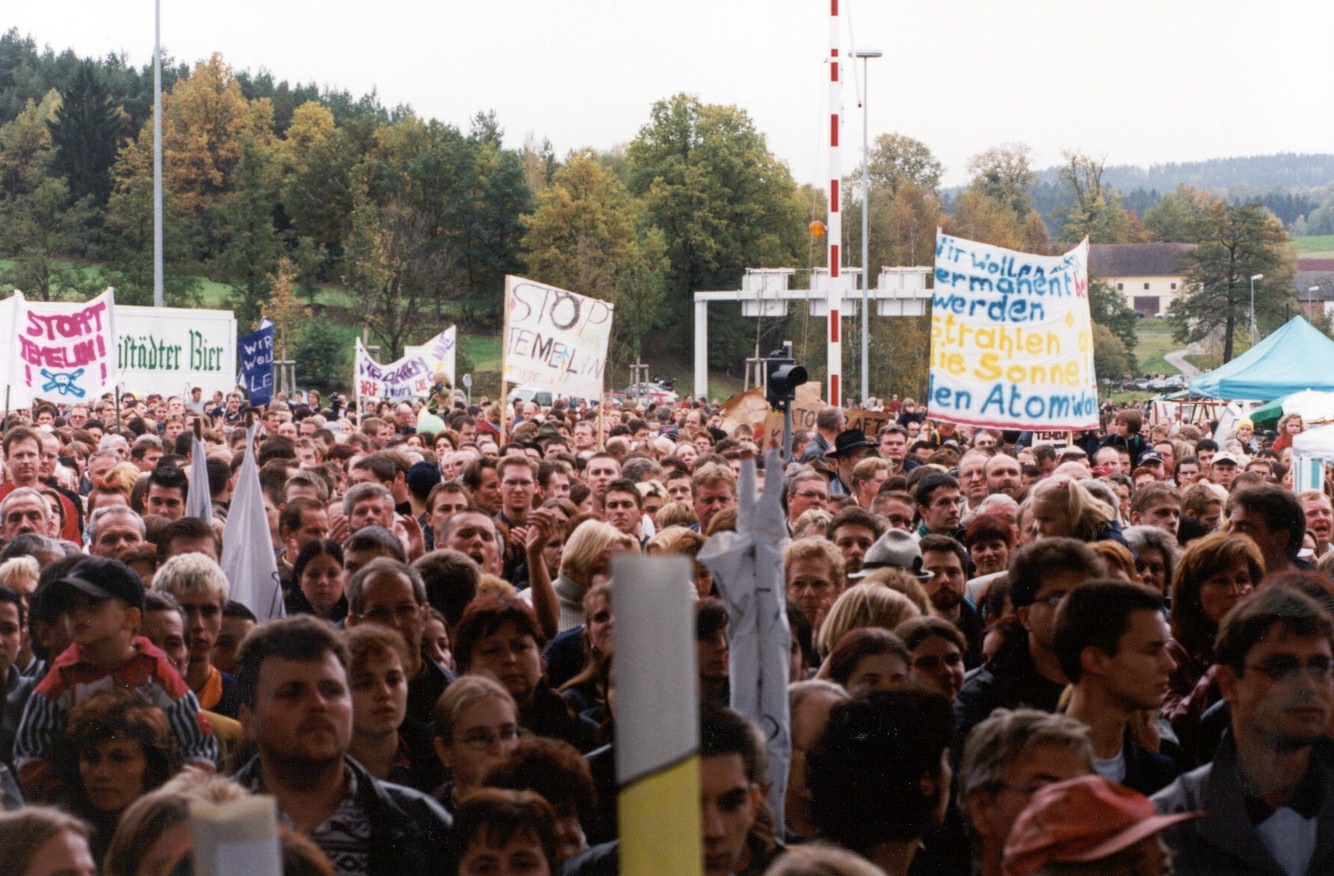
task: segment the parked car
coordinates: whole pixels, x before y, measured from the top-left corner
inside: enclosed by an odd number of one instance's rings
[[[679,395],[669,387],[659,383],[654,382],[633,384],[620,391],[623,398],[644,399],[655,404],[676,404],[679,400]]]

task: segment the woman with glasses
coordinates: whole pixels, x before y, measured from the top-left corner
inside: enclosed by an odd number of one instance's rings
[[[1170,688],[1165,698],[1161,713],[1172,725],[1183,745],[1188,751],[1192,750],[1198,736],[1200,718],[1209,707],[1221,699],[1221,693],[1215,680],[1214,644],[1222,618],[1236,605],[1251,594],[1264,575],[1264,560],[1258,546],[1248,536],[1216,532],[1192,542],[1177,564],[1172,577],[1171,639],[1165,648],[1177,665],[1169,677]]]
[[[505,762],[518,745],[520,728],[516,703],[505,686],[489,675],[475,674],[461,676],[448,687],[438,702],[434,711],[435,752],[448,777],[433,796],[450,811],[456,811],[458,801],[480,787],[487,773]]]

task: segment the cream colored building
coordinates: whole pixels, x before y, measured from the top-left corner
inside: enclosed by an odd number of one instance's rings
[[[1188,266],[1185,256],[1195,245],[1180,243],[1148,243],[1144,244],[1095,244],[1090,246],[1089,271],[1092,279],[1101,279],[1111,283],[1132,310],[1146,317],[1153,317],[1166,312],[1176,298],[1185,292]]]

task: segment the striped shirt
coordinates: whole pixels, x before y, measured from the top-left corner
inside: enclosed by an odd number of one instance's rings
[[[115,690],[130,694],[162,711],[187,764],[215,770],[219,753],[218,741],[197,699],[164,654],[143,636],[132,640],[136,654],[111,673],[83,662],[78,644],[72,644],[56,660],[27,701],[14,744],[14,758],[24,790],[34,799],[49,800],[59,789],[52,762],[54,752],[62,740],[70,711],[96,692]]]

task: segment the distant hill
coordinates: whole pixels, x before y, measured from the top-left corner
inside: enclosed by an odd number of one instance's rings
[[[1212,159],[1204,161],[1161,164],[1146,168],[1124,165],[1104,167],[1104,183],[1125,194],[1141,189],[1162,194],[1172,191],[1181,183],[1223,194],[1240,196],[1244,191],[1267,192],[1275,189],[1310,190],[1334,184],[1334,154],[1312,154],[1281,153],[1272,155]],[[1053,167],[1036,172],[1039,182],[1059,182],[1059,167]]]

